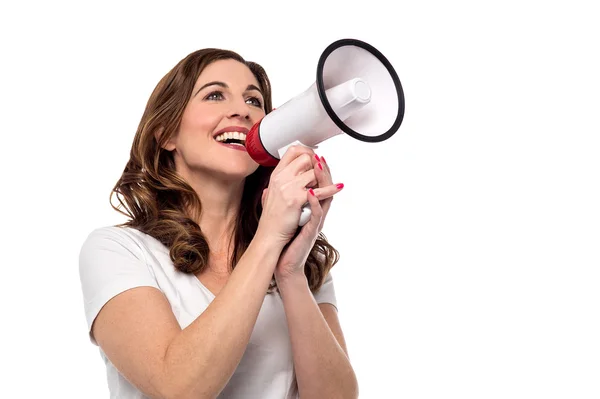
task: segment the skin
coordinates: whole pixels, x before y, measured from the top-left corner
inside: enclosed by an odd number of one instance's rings
[[[265,115],[262,95],[257,89],[247,90],[249,84],[259,88],[257,80],[246,66],[234,60],[221,60],[210,64],[200,75],[193,90],[193,94],[183,114],[179,131],[173,136],[165,148],[173,152],[177,171],[193,188],[198,194],[203,205],[203,210],[199,224],[216,256],[226,251],[227,243],[225,239],[236,216],[243,190],[244,179],[259,167],[246,152],[229,149],[214,140],[213,135],[220,130],[232,126],[238,126],[249,129]],[[225,263],[212,265],[213,271],[222,274],[227,272]],[[214,85],[203,87],[208,83],[216,81],[225,83],[229,88]]]
[[[216,292],[225,281],[229,273],[226,261],[228,245],[227,239],[236,216],[243,190],[244,179],[258,168],[258,164],[245,152],[230,149],[215,141],[214,134],[222,129],[237,126],[249,129],[265,115],[263,107],[264,100],[257,80],[246,66],[234,60],[220,60],[209,65],[200,75],[192,92],[192,97],[183,114],[180,129],[171,139],[165,148],[173,152],[177,171],[197,192],[203,205],[203,211],[199,223],[212,251],[209,271],[197,276]],[[306,228],[302,229],[300,235],[283,253],[275,273],[277,280],[303,272],[303,265],[324,223],[333,195],[341,190],[333,183],[329,166],[310,149],[302,147],[292,148],[290,163],[283,160],[273,173],[272,180],[291,179],[295,173],[310,172],[310,180],[305,187],[312,188],[318,201],[311,201],[315,197],[309,194],[306,199],[311,205],[314,217]],[[299,157],[304,157],[304,165],[310,165],[307,170],[285,168]],[[270,194],[268,188],[263,195],[263,207]],[[294,232],[288,231],[287,238],[291,237]],[[222,82],[226,88],[221,85],[212,82]],[[310,157],[310,162],[305,161]]]
[[[214,133],[231,126],[249,128],[264,116],[261,92],[247,87],[259,84],[246,66],[234,60],[221,60],[210,65],[200,74],[178,130],[164,148],[173,151],[177,172],[198,192],[204,210],[198,222],[212,250],[210,267],[197,278],[216,295],[206,310],[185,328],[181,329],[164,294],[154,287],[136,287],[120,293],[105,304],[91,328],[97,342],[117,369],[147,396],[154,398],[214,398],[223,390],[244,354],[264,299],[265,292],[274,273],[280,289],[292,345],[296,377],[301,397],[354,398],[358,396],[358,386],[348,356],[336,309],[330,304],[317,304],[308,286],[302,266],[323,224],[332,196],[340,190],[332,184],[330,169],[311,149],[291,146],[274,170],[268,188],[263,194],[263,213],[255,236],[233,271],[229,271],[225,262],[228,246],[227,237],[237,213],[245,178],[259,167],[246,152],[228,148],[213,140]],[[295,233],[301,205],[309,201],[313,216],[284,252],[284,247]],[[228,87],[203,85],[215,81],[223,82]],[[313,196],[306,187],[315,187]]]
[[[194,95],[184,113],[180,130],[172,144],[177,170],[189,182],[199,195],[204,206],[204,211],[199,223],[208,238],[210,247],[220,249],[220,253],[212,253],[214,261],[209,263],[209,270],[197,276],[213,293],[218,294],[229,278],[224,239],[229,231],[227,227],[235,219],[245,177],[254,172],[258,166],[247,153],[226,148],[213,139],[215,132],[230,126],[241,126],[249,129],[266,114],[262,108],[263,100],[257,80],[246,66],[234,60],[222,60],[209,65],[201,74],[193,91]],[[315,304],[304,274],[304,265],[319,233],[322,229],[334,195],[344,187],[333,184],[330,167],[325,160],[306,147],[294,146],[286,153],[273,172],[269,186],[262,194],[263,214],[268,214],[271,203],[282,202],[287,188],[294,183],[299,184],[303,190],[300,194],[311,206],[312,216],[296,238],[280,255],[274,274],[283,297],[294,349],[295,365],[300,388],[307,395],[312,389],[323,394],[328,387],[310,383],[318,380],[319,369],[313,366],[322,359],[305,355],[312,352],[308,337],[336,344],[347,357],[346,345],[335,307],[330,304]],[[288,212],[292,222],[286,231],[281,233],[281,243],[286,244],[295,232],[300,210],[296,214]],[[219,80],[227,86],[205,85]],[[277,229],[264,228],[275,234]],[[292,300],[296,305],[290,307]]]

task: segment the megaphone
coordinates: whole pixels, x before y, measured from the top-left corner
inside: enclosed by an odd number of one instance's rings
[[[345,133],[351,137],[369,143],[381,142],[391,137],[400,127],[404,114],[404,93],[399,79],[393,67],[383,54],[369,44],[355,39],[344,39],[333,42],[325,49],[318,62],[315,81],[307,90],[288,101],[264,117],[251,128],[246,137],[246,151],[259,164],[265,166],[276,166],[291,145],[301,145],[316,149],[318,144],[341,133]],[[298,225],[302,226],[308,222],[311,214],[310,207],[304,204]]]

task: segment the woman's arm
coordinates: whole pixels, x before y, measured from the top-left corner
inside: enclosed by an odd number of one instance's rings
[[[258,232],[232,273],[227,283],[203,313],[187,327],[181,330],[164,295],[155,288],[140,287],[123,292],[109,301],[100,312],[93,326],[94,336],[110,360],[124,376],[146,395],[153,398],[214,398],[223,389],[235,370],[245,351],[283,246]]]
[[[277,282],[284,306],[292,345],[294,362],[299,391],[301,398],[358,398],[358,385],[356,377],[347,355],[342,331],[339,325],[335,308],[329,304],[317,305],[311,292],[305,275],[295,275]]]

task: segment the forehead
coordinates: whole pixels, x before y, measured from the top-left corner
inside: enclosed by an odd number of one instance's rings
[[[202,71],[197,80],[196,87],[212,81],[220,81],[226,83],[232,88],[238,87],[244,90],[248,85],[252,84],[259,87],[259,83],[254,75],[247,66],[233,59],[228,59],[226,60],[219,60],[210,64]]]

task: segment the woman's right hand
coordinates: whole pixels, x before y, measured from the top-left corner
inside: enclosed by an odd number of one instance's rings
[[[268,187],[263,193],[263,209],[259,224],[258,229],[278,241],[283,245],[287,244],[295,234],[297,230],[302,207],[307,201],[307,189],[316,187],[317,183],[314,167],[318,162],[315,154],[311,148],[298,145],[289,147],[272,173]]]

